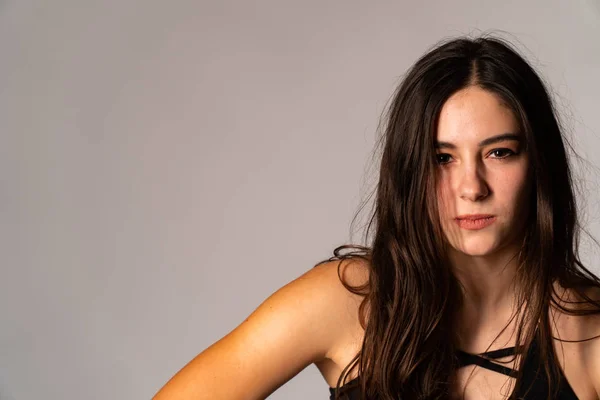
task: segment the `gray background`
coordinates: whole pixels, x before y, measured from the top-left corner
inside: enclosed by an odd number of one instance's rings
[[[0,297],[0,399],[148,399],[189,359],[234,328],[271,293],[329,255],[334,247],[350,239],[350,220],[373,183],[373,169],[369,165],[378,119],[400,76],[427,48],[444,37],[496,29],[506,31],[553,87],[563,120],[586,163],[581,170],[586,227],[599,237],[598,217],[600,148],[600,4],[599,0],[479,1],[191,1],[45,1],[0,1]],[[327,398],[327,385],[312,365],[270,397],[274,399]],[[595,261],[598,256],[586,250],[584,260]],[[598,274],[598,262],[589,266]]]

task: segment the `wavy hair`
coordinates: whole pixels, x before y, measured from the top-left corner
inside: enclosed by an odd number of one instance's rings
[[[527,349],[538,332],[540,354],[549,383],[549,399],[558,390],[559,364],[552,343],[550,306],[572,315],[600,314],[600,303],[585,292],[590,287],[600,288],[600,280],[582,265],[578,254],[580,225],[578,220],[571,168],[565,145],[567,141],[557,118],[555,107],[543,81],[523,57],[505,39],[483,36],[478,38],[459,37],[439,43],[422,56],[407,72],[395,92],[382,118],[381,160],[373,207],[365,237],[368,245],[345,245],[337,247],[330,258],[317,264],[339,259],[338,275],[348,290],[364,296],[358,313],[365,332],[361,350],[343,371],[336,385],[336,398],[344,398],[341,388],[351,370],[358,368],[360,392],[365,399],[444,399],[450,397],[453,373],[457,367],[454,321],[454,312],[462,302],[461,286],[451,269],[446,253],[438,207],[432,193],[436,192],[435,136],[440,110],[450,96],[460,90],[474,85],[497,95],[513,112],[525,137],[533,181],[529,218],[518,257],[517,282],[517,302],[520,315],[516,338]],[[355,258],[366,260],[369,266],[369,281],[359,288],[348,285],[339,275],[342,261]],[[561,301],[553,283],[557,283],[577,294],[580,301]],[[514,395],[522,384],[522,372],[516,378]],[[586,309],[564,305],[588,303]],[[524,356],[517,370],[523,371]]]

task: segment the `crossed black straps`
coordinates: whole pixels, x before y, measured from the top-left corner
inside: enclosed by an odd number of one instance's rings
[[[509,347],[511,348],[506,348],[483,353],[477,354],[473,354],[458,350],[457,355],[459,362],[459,368],[473,364],[475,364],[487,369],[504,374],[510,377],[516,376],[517,371],[502,365],[490,361],[490,359],[498,359],[513,355],[517,352],[521,352],[522,350],[516,351],[516,347]]]

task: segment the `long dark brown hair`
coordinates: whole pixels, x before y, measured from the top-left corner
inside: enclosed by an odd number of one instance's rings
[[[422,56],[407,72],[395,92],[382,120],[381,159],[372,212],[365,234],[366,245],[344,245],[336,248],[332,257],[321,262],[339,260],[338,275],[348,290],[364,296],[358,313],[365,332],[361,350],[343,371],[336,385],[336,397],[343,398],[341,388],[351,370],[358,368],[360,392],[365,399],[443,399],[451,396],[451,380],[457,367],[453,312],[460,306],[462,299],[461,286],[451,270],[445,250],[437,203],[431,193],[436,193],[435,134],[440,111],[447,98],[461,89],[475,85],[497,95],[512,110],[524,135],[533,181],[529,217],[518,258],[517,282],[519,319],[516,340],[528,349],[536,334],[539,339],[539,350],[549,384],[549,399],[558,388],[559,364],[552,344],[550,307],[572,315],[600,314],[600,302],[588,295],[590,287],[600,288],[600,280],[582,265],[578,254],[580,225],[578,220],[571,167],[566,148],[572,149],[559,123],[553,102],[542,79],[509,42],[497,37],[482,36],[478,38],[459,37],[439,43]],[[364,259],[369,266],[369,281],[361,287],[349,286],[341,277],[339,267],[345,259]],[[561,301],[555,287],[555,282],[577,294],[578,301]],[[516,376],[515,389],[522,385],[522,372]],[[517,370],[523,371],[524,356]],[[565,307],[567,303],[578,306]]]

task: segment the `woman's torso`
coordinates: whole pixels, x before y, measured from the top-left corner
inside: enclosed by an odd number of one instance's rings
[[[569,393],[574,393],[580,400],[599,399],[595,388],[591,380],[587,365],[584,361],[592,341],[572,343],[553,340],[554,348],[560,362],[560,370],[562,374],[562,389],[565,399],[574,397],[568,397]],[[456,393],[465,395],[457,395],[457,398],[469,399],[505,399],[513,392],[515,380],[501,373],[474,365],[462,366],[457,372],[456,379]],[[358,321],[358,307],[360,303],[357,296],[349,294],[355,298],[356,309],[347,312],[347,333],[337,341],[330,351],[326,358],[316,364],[330,388],[335,387],[342,371],[353,359],[360,350],[365,332]],[[577,317],[562,314],[557,315],[553,336],[569,340],[577,340],[600,334],[598,316],[586,317]],[[343,270],[343,276],[353,285],[360,284],[366,277],[364,267],[352,266]],[[509,337],[500,336],[498,341],[488,350],[495,350],[515,345],[502,340]],[[503,364],[510,368],[517,369],[519,360],[518,356],[512,363]],[[356,370],[353,370],[346,380],[356,382]],[[497,359],[499,361],[505,361],[515,358],[509,356]],[[483,351],[468,351],[472,353],[479,353]],[[596,327],[596,333],[589,327]],[[590,324],[590,318],[595,320]]]
[[[520,399],[548,399],[548,382],[542,366],[538,345],[538,340],[534,340],[526,355],[524,367],[525,371],[523,378],[524,386],[517,390],[509,384],[502,396]],[[458,357],[462,368],[471,365],[478,365],[480,369],[492,371],[505,376],[514,376],[516,371],[502,364],[491,361],[515,355],[515,347],[509,347],[477,355],[459,351]],[[565,376],[561,372],[556,394],[552,398],[559,400],[579,400]],[[341,399],[350,400],[360,400],[359,378],[354,378],[341,387],[339,393],[344,395]],[[495,393],[479,393],[478,398],[493,398]],[[329,387],[330,400],[335,400],[335,388]],[[514,396],[507,396],[510,392]],[[459,399],[463,396],[454,396]]]

